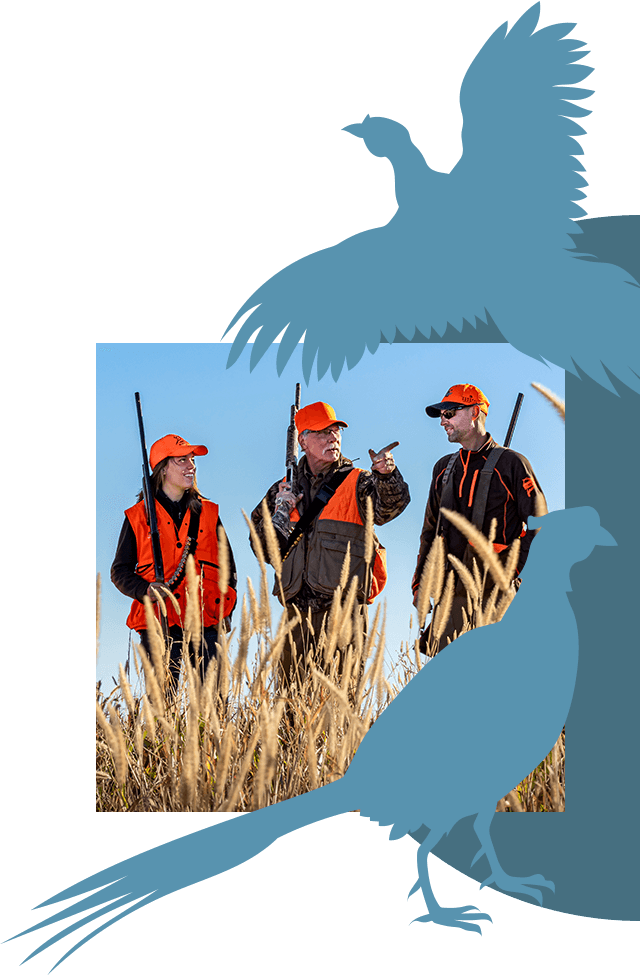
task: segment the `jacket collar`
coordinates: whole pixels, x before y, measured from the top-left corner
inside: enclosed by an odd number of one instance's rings
[[[161,488],[157,491],[156,499],[179,526],[187,510],[189,499],[188,494],[186,490],[182,497],[179,501],[174,501],[167,496]]]
[[[331,475],[337,471],[345,467],[353,467],[352,461],[341,454],[338,460],[332,464],[327,469],[316,475],[311,472],[305,454],[298,463],[298,473],[305,476],[311,481],[318,479],[323,479]]]
[[[480,448],[475,451],[467,451],[461,447],[459,452],[461,457],[465,454],[468,456],[470,454],[485,454],[498,445],[493,439],[491,435],[487,433],[487,438]]]

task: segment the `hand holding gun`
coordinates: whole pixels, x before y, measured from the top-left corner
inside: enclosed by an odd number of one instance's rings
[[[294,492],[294,482],[297,471],[298,447],[298,442],[297,431],[295,422],[296,414],[300,408],[301,388],[301,384],[297,383],[296,386],[294,403],[291,407],[290,419],[290,423],[287,430],[286,447],[286,457],[285,461],[286,469],[285,482],[289,492]]]

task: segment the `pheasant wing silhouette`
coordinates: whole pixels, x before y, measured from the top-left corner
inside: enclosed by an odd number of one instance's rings
[[[554,888],[543,876],[511,877],[501,867],[491,842],[490,827],[497,801],[536,766],[554,745],[567,717],[574,689],[578,657],[577,626],[565,592],[570,591],[569,566],[589,556],[595,545],[616,545],[592,507],[560,510],[529,521],[542,527],[524,570],[525,582],[503,622],[463,634],[422,669],[387,708],[365,736],[344,778],[317,790],[194,833],[114,865],[55,895],[39,907],[53,905],[72,897],[87,896],[21,933],[33,932],[60,920],[72,922],[35,950],[29,958],[90,923],[117,912],[75,944],[57,964],[92,937],[126,915],[170,893],[226,871],[258,854],[281,836],[316,821],[354,809],[383,825],[393,824],[391,840],[427,827],[430,831],[418,849],[418,881],[411,893],[421,889],[429,912],[417,919],[482,933],[478,921],[489,918],[471,905],[445,909],[435,898],[428,876],[428,854],[462,817],[476,815],[474,827],[481,844],[474,861],[485,854],[491,871],[484,883],[542,902],[540,887]],[[504,714],[525,688],[530,693],[538,689],[535,717],[511,725],[505,734]]]
[[[540,4],[533,5],[508,32],[506,22],[487,41],[467,71],[461,89],[463,156],[448,175],[431,170],[404,126],[390,119],[366,117],[362,123],[346,126],[374,155],[388,158],[394,170],[397,211],[385,226],[368,230],[295,262],[268,280],[242,306],[224,334],[249,312],[234,341],[227,361],[230,367],[257,330],[250,361],[251,370],[284,329],[276,361],[279,374],[304,334],[303,373],[308,383],[316,356],[318,379],[330,369],[336,380],[345,364],[351,369],[368,349],[373,353],[382,341],[443,335],[448,324],[460,332],[466,322],[475,326],[490,315],[505,339],[522,352],[579,374],[576,366],[607,388],[615,391],[604,368],[639,392],[637,341],[629,345],[630,324],[640,317],[640,287],[627,270],[601,260],[583,261],[569,234],[581,233],[573,220],[586,213],[575,201],[584,198],[580,145],[575,139],[585,131],[575,120],[591,113],[577,104],[594,92],[576,86],[593,70],[577,63],[585,56],[584,42],[566,37],[575,24],[558,24],[536,31]]]

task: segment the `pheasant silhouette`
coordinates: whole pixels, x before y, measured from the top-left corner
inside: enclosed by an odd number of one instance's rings
[[[418,849],[418,880],[411,893],[422,889],[428,913],[416,919],[482,933],[478,921],[490,918],[471,905],[449,908],[439,905],[429,883],[428,854],[462,817],[476,815],[474,828],[481,845],[474,861],[485,855],[491,871],[486,880],[504,891],[528,895],[542,903],[540,888],[554,888],[542,875],[511,877],[500,866],[491,840],[490,825],[498,800],[535,767],[552,748],[565,722],[573,694],[578,658],[578,639],[575,619],[567,597],[570,565],[588,557],[595,545],[616,545],[593,508],[585,507],[553,512],[529,522],[541,528],[523,574],[525,583],[502,622],[464,634],[427,664],[398,695],[366,734],[344,778],[314,791],[191,834],[114,865],[62,891],[39,906],[49,906],[82,894],[87,897],[20,933],[32,932],[91,910],[41,945],[29,957],[114,910],[118,913],[72,947],[59,963],[86,941],[122,917],[170,893],[230,869],[260,853],[281,836],[309,824],[354,809],[382,825],[393,824],[390,840],[427,827],[429,831]],[[516,723],[505,732],[504,712],[525,688],[536,693],[536,719]]]
[[[381,341],[418,340],[443,335],[449,323],[458,332],[490,321],[515,348],[542,361],[547,360],[579,376],[578,367],[606,388],[615,391],[606,370],[636,391],[640,391],[637,325],[640,320],[640,288],[630,271],[591,251],[583,261],[578,237],[582,228],[572,220],[586,215],[576,201],[585,198],[581,146],[575,139],[586,132],[574,119],[591,114],[576,103],[594,92],[577,86],[593,69],[574,63],[585,57],[584,42],[565,37],[576,24],[557,24],[535,31],[541,7],[535,3],[508,32],[506,22],[487,41],[466,72],[461,89],[463,156],[448,175],[431,169],[405,127],[391,119],[369,116],[344,130],[362,139],[372,155],[388,158],[394,170],[397,210],[387,225],[371,229],[293,263],[267,281],[243,304],[224,334],[250,311],[233,341],[227,365],[231,366],[257,330],[250,359],[251,370],[282,331],[276,362],[279,375],[303,335],[303,374],[308,383],[316,355],[318,379],[329,370],[337,380],[344,365],[352,369],[367,349],[374,353]]]

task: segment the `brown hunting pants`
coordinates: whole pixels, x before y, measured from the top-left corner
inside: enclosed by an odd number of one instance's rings
[[[280,672],[281,690],[286,691],[294,680],[302,684],[312,664],[327,674],[330,672],[333,660],[325,660],[323,650],[317,646],[324,627],[328,623],[329,609],[317,611],[300,612],[302,617],[301,624],[297,619],[297,614],[293,606],[287,605],[288,620],[297,620],[291,632],[290,639],[286,639],[280,660]],[[337,673],[341,676],[348,653],[354,652],[354,636],[342,645],[337,645],[333,655],[339,655]],[[365,637],[367,630],[367,610],[364,604],[355,604],[353,612],[353,628],[361,626]]]

